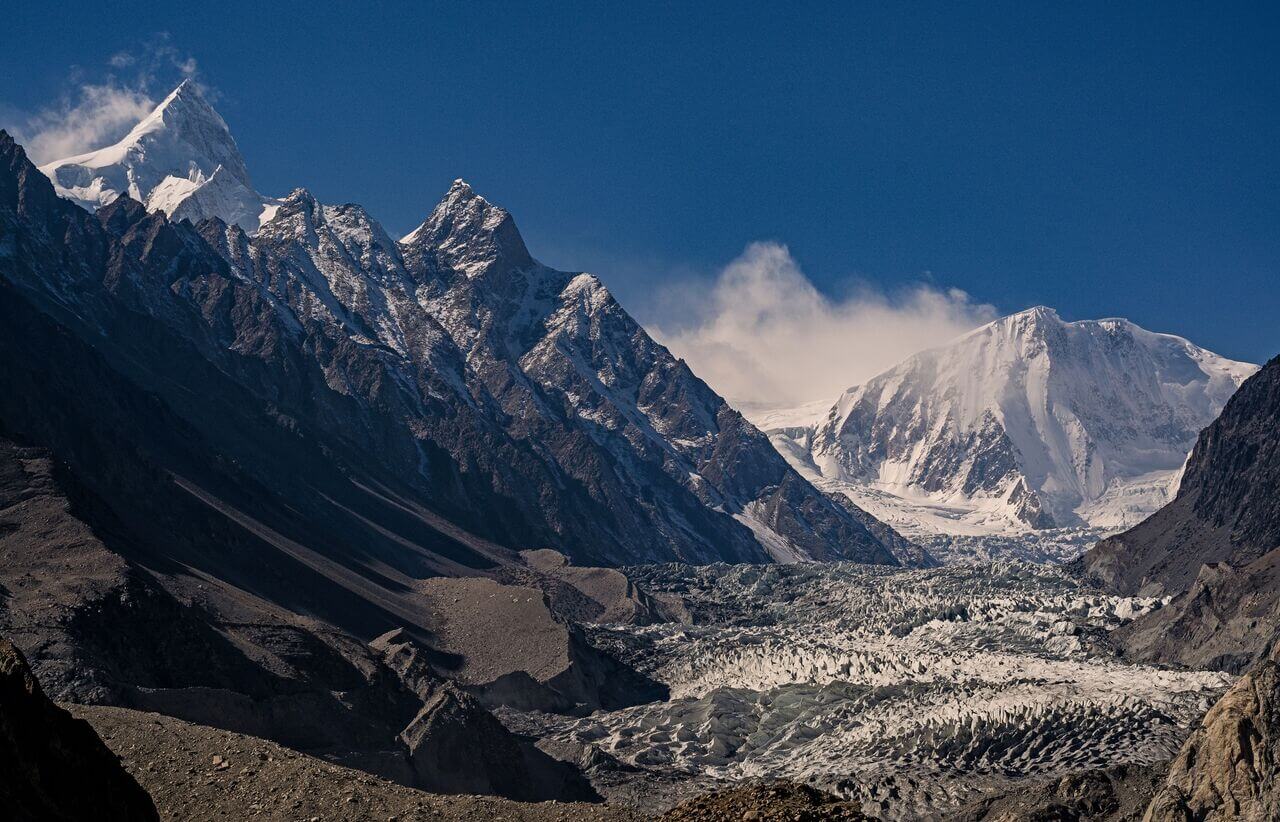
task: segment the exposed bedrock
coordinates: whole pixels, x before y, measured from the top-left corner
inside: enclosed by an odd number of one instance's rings
[[[1143,822],[1266,822],[1280,817],[1280,700],[1280,668],[1272,656],[1250,671],[1208,712],[1171,764],[1165,784],[1148,807]]]

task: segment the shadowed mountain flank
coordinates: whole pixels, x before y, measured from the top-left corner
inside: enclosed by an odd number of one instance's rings
[[[1118,591],[1177,595],[1169,606],[1129,626],[1117,637],[1130,652],[1140,658],[1241,671],[1268,645],[1280,624],[1280,467],[1280,359],[1275,359],[1242,385],[1217,420],[1200,434],[1175,500],[1135,528],[1098,544],[1082,560],[1086,576]]]
[[[149,796],[123,767],[90,726],[52,703],[44,694],[21,653],[7,639],[0,639],[0,808],[5,818],[17,822],[70,822],[89,818],[113,822],[141,822],[160,819]]]

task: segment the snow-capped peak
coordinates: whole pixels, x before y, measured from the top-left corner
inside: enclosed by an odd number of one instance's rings
[[[493,269],[510,270],[529,268],[533,261],[509,211],[489,202],[462,179],[456,179],[444,197],[424,222],[400,241],[406,247],[431,247],[445,265],[473,277]]]
[[[845,392],[821,421],[806,430],[774,430],[775,440],[793,452],[800,448],[807,465],[828,481],[844,485],[860,503],[871,493],[890,507],[909,508],[945,534],[1055,527],[1115,528],[1134,523],[1166,501],[1170,486],[1201,428],[1213,420],[1230,396],[1257,366],[1228,360],[1174,335],[1153,333],[1121,318],[1066,322],[1052,309],[1039,305],[986,324],[941,347],[918,353],[895,367]],[[872,512],[893,520],[886,510]]]
[[[252,233],[257,231],[265,210],[275,203],[254,191],[248,170],[225,121],[206,100],[195,82],[189,79],[182,82],[120,141],[110,146],[43,165],[40,170],[51,178],[58,193],[93,211],[125,194],[145,204],[149,211],[162,211],[172,219],[198,220],[214,216]]]

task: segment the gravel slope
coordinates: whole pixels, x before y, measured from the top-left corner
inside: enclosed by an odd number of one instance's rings
[[[575,803],[522,803],[483,797],[434,795],[408,788],[284,748],[266,740],[184,722],[157,714],[108,707],[64,705],[75,716],[88,721],[136,779],[151,795],[164,821],[224,819],[329,822],[333,820],[468,820],[631,822],[643,818],[625,809]]]

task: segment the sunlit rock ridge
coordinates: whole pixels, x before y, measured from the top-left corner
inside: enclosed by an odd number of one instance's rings
[[[580,560],[606,564],[643,561],[786,561],[841,558],[896,565],[904,542],[843,501],[820,492],[788,466],[761,434],[640,327],[593,275],[555,271],[532,258],[511,216],[457,180],[419,228],[397,242],[359,205],[322,205],[303,188],[277,199],[257,195],[226,124],[190,81],[180,86],[118,144],[42,167],[60,195],[93,210],[123,236],[161,212],[174,222],[165,229],[195,262],[177,281],[149,283],[137,300],[160,317],[175,310],[163,304],[175,298],[194,301],[230,350],[250,356],[300,357],[290,368],[318,368],[327,389],[351,400],[357,415],[321,418],[342,439],[371,435],[371,453],[419,491],[426,506],[512,548],[553,546]],[[215,264],[201,256],[211,251],[254,296],[255,308],[222,306],[203,270]]]

